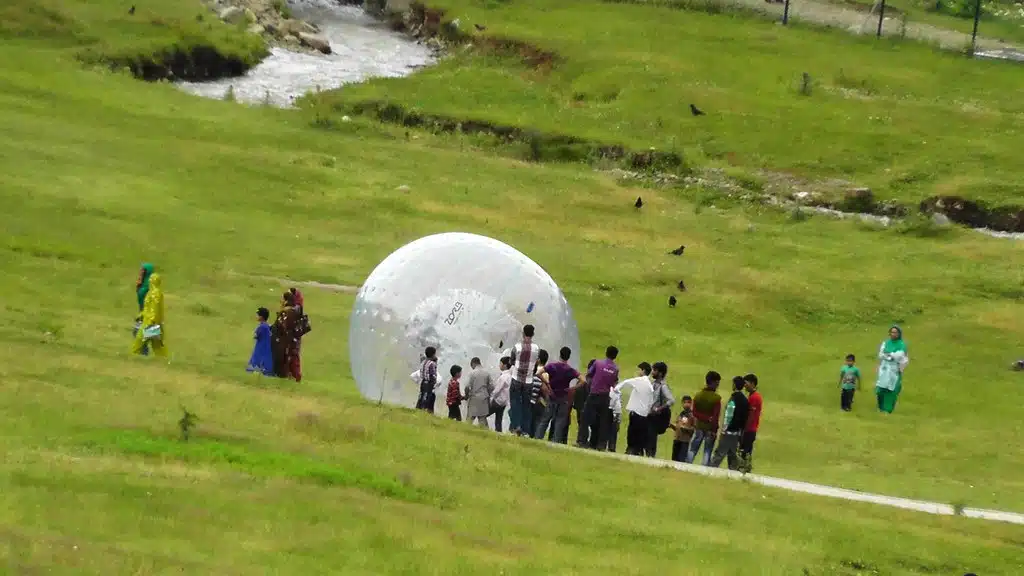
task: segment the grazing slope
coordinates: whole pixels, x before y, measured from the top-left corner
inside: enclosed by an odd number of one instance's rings
[[[413,112],[526,127],[643,149],[680,152],[692,167],[726,166],[756,179],[759,171],[780,172],[810,180],[841,178],[872,189],[880,197],[915,204],[933,195],[951,195],[1000,204],[1024,205],[1019,144],[1024,122],[1024,105],[1018,97],[1021,69],[1016,63],[976,60],[916,43],[860,37],[797,26],[784,27],[744,15],[712,14],[639,4],[610,4],[591,0],[490,2],[443,0],[431,3],[475,36],[508,38],[559,55],[554,65],[529,66],[504,58],[465,52],[408,80],[378,79],[323,98],[347,113],[354,103],[385,100]],[[799,94],[804,72],[810,76],[810,95]],[[708,116],[692,117],[687,106],[695,102]],[[473,24],[486,25],[482,33]]]
[[[198,100],[167,86],[81,66],[80,29],[109,44],[128,2],[40,3],[55,10],[41,17],[28,3],[5,4],[0,33],[0,199],[4,207],[0,240],[0,396],[0,533],[0,563],[12,573],[263,573],[554,574],[618,572],[825,574],[1021,573],[1024,528],[847,504],[559,452],[398,409],[376,407],[355,395],[345,354],[350,293],[308,288],[307,302],[316,326],[304,347],[303,384],[249,378],[244,372],[257,305],[272,305],[282,287],[267,276],[356,285],[390,250],[422,234],[458,229],[495,236],[530,254],[558,280],[576,309],[586,358],[615,341],[626,365],[663,358],[676,393],[694,392],[705,370],[760,373],[767,402],[756,467],[767,474],[973,506],[1021,509],[1021,406],[1009,400],[1021,382],[1005,368],[1024,336],[1024,246],[965,231],[885,230],[725,204],[708,190],[697,198],[669,190],[633,190],[580,166],[531,164],[479,150],[474,139],[412,133],[358,120],[335,124],[307,113]],[[850,415],[839,413],[836,370],[845,352],[858,352],[868,373],[871,355],[892,320],[904,323],[913,359],[897,414],[880,419],[865,392]],[[134,307],[131,282],[140,261],[156,262],[165,279],[171,362],[127,354]],[[952,63],[921,52],[915,74],[926,80]],[[188,444],[176,440],[182,405],[200,418]],[[154,0],[146,9],[171,18],[182,2]],[[840,51],[847,39],[818,34],[819,49]],[[680,278],[689,288],[673,311],[665,303]],[[724,17],[723,41],[745,30]],[[524,105],[524,117],[543,118],[543,103]],[[155,40],[138,38],[139,54],[153,50]],[[420,86],[451,67],[408,81]],[[682,242],[688,246],[682,258],[665,254]],[[161,38],[156,23],[135,32]],[[636,98],[631,113],[654,109]],[[701,98],[709,114],[723,105]],[[229,29],[222,41],[245,43]],[[707,50],[692,58],[722,58]]]

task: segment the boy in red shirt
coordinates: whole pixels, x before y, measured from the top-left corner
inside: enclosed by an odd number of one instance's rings
[[[446,402],[449,411],[448,418],[459,421],[462,420],[460,404],[464,400],[459,381],[461,377],[462,369],[459,365],[453,365],[450,370],[451,378],[448,385],[446,398]]]
[[[741,471],[748,474],[752,469],[752,454],[761,416],[763,404],[762,396],[758,391],[758,377],[752,373],[744,376],[745,387],[748,393],[749,409],[747,423],[740,439]]]

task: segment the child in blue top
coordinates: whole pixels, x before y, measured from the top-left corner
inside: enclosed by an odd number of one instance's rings
[[[271,329],[268,323],[269,315],[269,310],[261,306],[257,312],[259,322],[254,332],[255,345],[247,367],[247,371],[252,372],[259,372],[268,376],[274,376],[273,356],[271,345]]]
[[[846,362],[840,371],[841,403],[842,410],[849,412],[852,408],[855,391],[859,389],[861,377],[859,369],[855,365],[855,357],[852,353],[846,356]]]

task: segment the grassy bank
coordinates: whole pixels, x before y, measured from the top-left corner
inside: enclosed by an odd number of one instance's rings
[[[579,165],[528,163],[480,152],[471,138],[415,134],[360,120],[327,126],[299,113],[195,99],[170,87],[81,66],[73,37],[23,34],[0,45],[0,199],[3,203],[0,347],[0,439],[0,558],[13,573],[312,573],[507,574],[623,572],[821,574],[1021,573],[1022,528],[845,504],[556,452],[396,409],[378,408],[356,396],[346,356],[351,294],[308,289],[315,330],[304,344],[304,383],[267,382],[244,374],[256,306],[273,304],[282,286],[261,276],[357,285],[394,247],[430,232],[464,230],[499,237],[534,257],[562,285],[578,314],[585,358],[616,342],[626,365],[663,358],[675,392],[694,392],[705,370],[759,373],[766,401],[756,470],[767,474],[974,506],[1021,510],[1021,407],[1007,400],[1020,379],[1006,369],[1024,335],[1024,246],[964,231],[884,230],[727,204],[713,194],[630,189]],[[854,414],[840,414],[836,375],[843,354],[857,352],[870,372],[870,356],[892,321],[904,323],[913,359],[897,414],[884,420],[871,411],[869,393],[858,398]],[[128,355],[135,269],[141,261],[155,261],[165,276],[171,362]],[[181,405],[199,415],[198,429],[188,445],[175,440]],[[664,305],[679,278],[690,287],[675,311]],[[681,242],[689,247],[682,259],[664,255]],[[631,206],[638,194],[646,202],[639,214]]]
[[[842,178],[873,189],[881,197],[915,203],[934,195],[952,195],[1004,204],[1022,203],[1016,144],[1023,110],[1015,95],[1020,69],[1011,63],[972,60],[915,43],[855,37],[838,33],[776,24],[739,15],[705,13],[650,6],[579,1],[551,3],[546,0],[484,4],[467,0],[442,0],[431,5],[446,11],[445,19],[458,19],[462,30],[475,35],[514,39],[560,55],[560,63],[535,69],[512,58],[464,52],[410,79],[374,81],[322,97],[342,114],[351,103],[384,99],[413,112],[524,127],[644,150],[650,148],[681,153],[691,166],[729,166],[752,174],[765,169],[813,179]],[[799,93],[805,71],[811,79],[809,96]],[[708,113],[705,117],[690,116],[690,103]]]
[[[179,2],[135,3],[129,0],[6,0],[0,11],[0,36],[7,44],[22,43],[37,46],[38,40],[46,40],[48,46],[70,53],[85,63],[126,70],[138,77],[150,80],[166,78],[198,80],[241,75],[266,55],[266,48],[261,38],[246,33],[244,27],[236,27],[221,22],[216,15],[198,2]]]

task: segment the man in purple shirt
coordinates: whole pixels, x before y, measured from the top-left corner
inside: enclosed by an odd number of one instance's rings
[[[571,356],[571,349],[567,347],[562,347],[559,353],[560,361],[546,364],[539,377],[547,380],[548,401],[546,409],[537,426],[535,438],[542,439],[549,426],[553,423],[554,428],[552,441],[567,444],[569,422],[569,392],[572,381],[578,381],[581,377],[579,372],[568,363]]]
[[[603,451],[607,448],[611,431],[611,419],[609,391],[618,383],[619,369],[615,361],[619,351],[615,346],[608,346],[605,359],[599,360],[588,369],[587,379],[590,384],[590,391],[584,407],[584,418],[590,428],[590,436],[589,440],[590,448]]]

